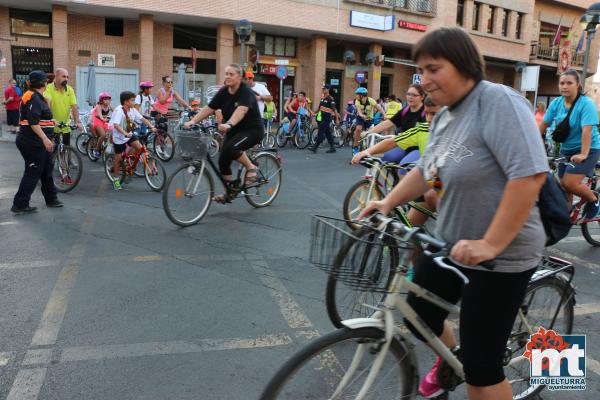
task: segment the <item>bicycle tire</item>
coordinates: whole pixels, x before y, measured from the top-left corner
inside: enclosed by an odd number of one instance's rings
[[[592,222],[585,222],[581,224],[581,228],[582,234],[586,241],[593,246],[598,247],[600,246],[600,231],[598,232],[599,237],[597,240],[591,230],[594,229],[593,225],[597,225],[595,229],[600,229],[600,221],[594,221]]]
[[[275,155],[267,152],[262,152],[253,157],[252,161],[259,169],[259,176],[261,179],[257,186],[252,186],[244,190],[246,199],[249,204],[256,208],[266,207],[274,201],[280,190],[283,176],[281,163]],[[261,193],[265,193],[268,197],[261,202],[256,199],[263,197]],[[269,184],[276,178],[276,182],[272,185]],[[242,174],[244,182],[246,172]],[[265,181],[262,181],[263,177]]]
[[[267,132],[261,142],[261,144],[262,148],[269,149],[274,148],[275,144],[275,138],[273,134],[269,132]]]
[[[69,146],[64,146],[63,156],[59,157],[59,150],[55,151],[52,156],[53,168],[53,177],[56,189],[59,193],[66,193],[72,191],[77,186],[81,179],[82,175],[83,163],[81,155],[73,148]],[[64,180],[65,176],[69,177],[72,183],[65,183]],[[63,161],[66,156],[67,162]]]
[[[135,176],[141,178],[145,177],[145,166],[143,160],[145,156],[142,152],[136,166],[136,167],[134,171],[133,171]]]
[[[116,177],[112,171],[114,164],[114,162],[115,154],[110,154],[105,157],[104,167],[105,173],[108,179],[112,184],[116,178]],[[120,173],[118,177],[122,183],[125,179],[125,172],[122,164]]]
[[[282,124],[277,130],[275,138],[276,143],[279,148],[281,148],[285,147],[288,141],[288,138],[283,130],[283,125]]]
[[[166,174],[166,170],[160,159],[156,158],[148,153],[147,156],[146,163],[148,167],[144,166],[144,176],[146,181],[148,185],[153,191],[158,192],[162,191],[165,185],[167,177]]]
[[[340,148],[344,146],[346,138],[346,134],[345,130],[341,127],[336,127],[335,129],[334,127],[334,132],[337,132],[337,134],[334,134],[334,145],[336,148]]]
[[[192,205],[190,200],[196,198],[198,193],[190,194],[186,194],[184,188],[193,183],[186,181],[186,174],[191,177],[201,175],[198,173],[194,174],[197,170],[192,171],[188,168],[200,168],[192,165],[182,165],[169,177],[162,195],[163,208],[169,220],[178,226],[185,227],[197,224],[209,210],[214,194],[214,182],[212,176],[205,168],[200,178],[199,187],[205,178],[209,190],[199,193],[207,193],[206,200],[200,202],[201,206],[199,212],[193,211],[190,217],[184,217],[182,212],[174,211],[180,199],[185,201],[186,206]]]
[[[377,355],[385,336],[383,331],[373,326],[355,329],[343,328],[315,339],[288,359],[270,380],[261,395],[259,400],[290,399],[321,399],[330,398],[348,367],[359,345],[368,346],[361,360],[369,367],[369,361]],[[366,399],[416,399],[417,372],[404,345],[394,337],[389,347],[390,358],[386,358],[376,378],[384,379],[389,378],[392,382],[374,382],[372,389],[389,390],[394,393],[367,393]],[[356,381],[365,378],[370,368],[360,374],[358,369],[349,384],[358,383],[357,387],[348,388],[357,392],[363,384]],[[341,393],[341,398],[347,399],[355,397],[350,393]],[[304,371],[308,374],[303,382],[299,377]],[[292,379],[300,379],[294,387]],[[332,350],[335,345],[336,351]],[[392,383],[398,381],[397,385]]]
[[[539,296],[534,295],[545,288],[550,288],[552,293],[548,297],[552,299],[560,299],[561,303],[566,299],[562,307],[563,316],[553,323],[546,323],[542,325],[542,321],[537,321],[533,324],[531,319],[526,319],[535,334],[540,326],[546,329],[554,329],[558,334],[567,335],[572,333],[575,302],[571,286],[566,279],[559,276],[551,276],[532,283],[527,289],[521,310],[528,316],[541,315],[539,309],[532,306]],[[517,317],[506,347],[511,350],[513,364],[505,367],[506,375],[513,388],[513,399],[523,400],[536,398],[537,394],[541,392],[545,386],[541,385],[529,386],[530,368],[529,360],[521,356],[528,341],[530,333],[524,325],[521,319]],[[524,390],[518,389],[515,395],[516,383],[520,382],[528,382]],[[516,363],[522,364],[522,371],[515,368]],[[556,306],[551,309],[556,311]],[[557,326],[558,322],[563,326]]]
[[[298,129],[296,133],[294,136],[294,145],[299,149],[304,149],[309,146],[310,142],[311,142],[310,137],[307,132],[305,130],[301,136]]]
[[[318,133],[319,129],[318,127],[314,127],[311,132],[310,139],[311,145],[315,145],[317,141],[318,137]]]
[[[168,133],[165,132],[161,134],[156,134],[153,139],[153,146],[154,154],[162,161],[168,162],[172,159],[175,153],[175,142],[172,136]]]
[[[85,153],[90,161],[94,162],[98,161],[99,158],[95,157],[93,153],[93,152],[96,148],[98,143],[98,138],[94,136],[89,139],[86,144],[86,151]]]
[[[76,147],[78,151],[82,154],[86,154],[87,150],[87,142],[91,137],[91,135],[87,133],[81,133],[77,136],[76,143]]]
[[[385,293],[367,292],[341,284],[330,274],[327,283],[325,296],[327,313],[330,320],[336,328],[341,328],[344,326],[341,321],[353,318],[365,318],[371,316],[374,310],[363,305],[366,304],[376,306],[384,300],[386,295]],[[373,266],[377,263],[382,266],[382,276],[387,275],[386,281],[388,286],[394,276],[394,272],[399,262],[399,253],[397,246],[387,246],[388,261],[384,259],[376,260],[366,257],[360,262],[367,267]],[[351,236],[342,246],[338,252],[333,265],[343,265],[344,262],[348,262],[346,255],[351,254],[355,258],[357,254],[351,252],[353,246],[358,241]],[[354,234],[358,239],[373,233],[362,230]],[[351,296],[355,296],[355,299],[347,303],[346,300]],[[350,304],[350,307],[342,306],[342,299],[345,304]],[[359,253],[363,257],[367,254],[366,247],[364,253]],[[387,263],[387,266],[382,264]]]
[[[213,158],[216,157],[220,150],[220,144],[218,140],[213,137],[211,137],[210,147],[209,148],[208,153],[212,159]]]
[[[348,226],[354,230],[360,227],[359,226],[350,222],[355,219],[366,205],[368,201],[383,199],[384,196],[377,183],[374,188],[377,198],[368,195],[368,191],[371,183],[371,181],[367,179],[363,179],[352,185],[345,196],[343,204],[343,216]],[[358,202],[358,207],[354,207],[352,203],[356,198]],[[360,191],[365,192],[366,198],[360,196]],[[356,197],[357,193],[359,195],[358,200]]]

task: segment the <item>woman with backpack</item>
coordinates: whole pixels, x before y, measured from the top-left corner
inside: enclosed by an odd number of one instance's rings
[[[581,182],[585,177],[594,170],[600,154],[600,137],[597,126],[599,122],[594,102],[588,97],[581,93],[581,85],[579,73],[574,70],[569,70],[561,74],[559,81],[559,89],[561,96],[552,101],[539,125],[540,133],[544,135],[548,127],[554,125],[552,140],[561,143],[560,156],[566,158],[567,163],[559,165],[558,173],[561,180],[561,184],[567,193],[571,205],[573,194],[588,201],[584,208],[584,218],[591,219],[597,216],[600,206],[600,201],[593,191]]]

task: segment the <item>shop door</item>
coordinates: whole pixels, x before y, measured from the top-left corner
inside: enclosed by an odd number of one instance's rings
[[[342,70],[326,70],[326,83],[331,85],[332,89],[330,93],[335,100],[339,112],[342,106],[341,100],[342,96],[343,72]]]
[[[280,120],[281,115],[280,108],[282,109],[285,102],[288,97],[290,97],[294,90],[294,77],[288,76],[283,82],[283,95],[280,91],[280,81],[277,77],[269,75],[260,75],[255,81],[265,85],[273,97],[273,100],[277,108],[278,119]]]
[[[388,97],[391,93],[390,94],[391,81],[391,77],[386,75],[382,75],[381,77],[380,84],[380,98]]]

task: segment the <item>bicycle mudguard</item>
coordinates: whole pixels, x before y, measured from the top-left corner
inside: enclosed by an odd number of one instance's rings
[[[385,325],[383,320],[374,318],[354,318],[346,320],[340,322],[345,326],[351,329],[355,329],[367,327],[374,327],[385,331]]]

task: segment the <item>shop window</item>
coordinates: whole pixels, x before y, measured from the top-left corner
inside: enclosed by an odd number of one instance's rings
[[[105,35],[108,36],[120,36],[120,37],[124,36],[124,20],[120,18],[105,18]]]
[[[50,72],[54,71],[53,62],[53,50],[49,48],[25,47],[19,46],[12,46],[11,49],[13,73],[16,80],[21,88],[25,88],[25,82],[28,78],[28,74],[33,70],[41,70],[46,72]]]
[[[515,32],[516,39],[521,39],[522,35],[522,31],[523,19],[524,14],[520,13],[517,14],[516,27],[516,34]]]
[[[496,15],[497,9],[496,7],[490,6],[489,9],[489,17],[487,21],[487,33],[491,34],[495,33],[494,30],[494,23]]]
[[[343,56],[345,49],[343,45],[339,44],[329,44],[328,42],[327,49],[326,61],[331,62],[343,62]]]
[[[503,9],[502,12],[502,30],[501,34],[505,37],[508,36],[508,21],[509,11],[505,9]]]
[[[217,47],[217,29],[201,28],[179,25],[173,25],[173,48],[190,50],[192,47],[202,51],[216,51]]]
[[[472,31],[473,30],[479,30],[479,23],[481,8],[481,4],[476,2],[475,1],[473,8]]]
[[[196,69],[195,73],[198,74],[216,75],[216,60],[212,59],[198,58],[196,61]],[[191,68],[192,64],[191,57],[173,57],[173,73],[177,74],[179,70],[178,68],[181,63],[186,64],[186,71],[192,73]]]
[[[464,9],[465,3],[464,5],[464,0],[458,0],[457,5],[457,11],[456,24],[459,26],[463,26],[464,16]]]
[[[296,39],[293,38],[274,36],[257,33],[256,36],[256,46],[261,54],[275,56],[296,57]]]
[[[50,38],[52,35],[51,24],[52,18],[51,13],[11,8],[9,11],[10,25],[10,31],[11,35],[18,35],[42,37]]]

